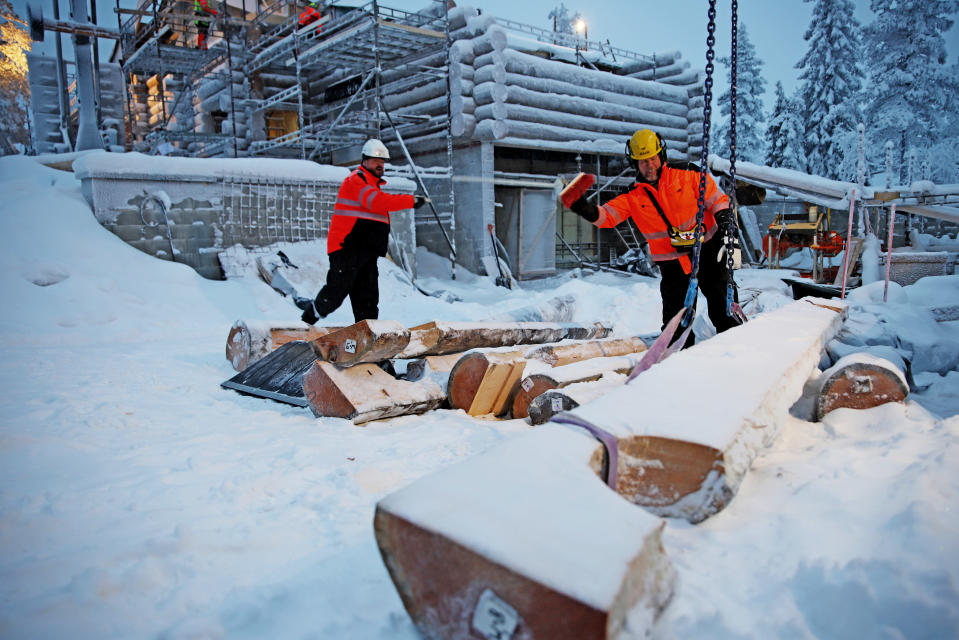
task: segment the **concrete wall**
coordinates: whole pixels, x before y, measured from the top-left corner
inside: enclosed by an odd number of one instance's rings
[[[219,252],[239,244],[246,248],[264,247],[275,243],[313,240],[326,236],[337,192],[346,170],[325,171],[317,165],[300,161],[267,160],[255,161],[208,161],[209,166],[219,168],[204,176],[186,172],[178,174],[158,169],[168,162],[204,163],[200,160],[149,158],[145,166],[156,165],[156,173],[124,171],[110,166],[98,166],[86,156],[87,162],[76,170],[83,193],[101,224],[129,244],[153,256],[188,264],[205,278],[222,279],[224,275],[218,257]],[[415,274],[416,233],[412,210],[391,214],[391,235]],[[262,169],[257,177],[221,171],[225,162],[256,162]],[[301,174],[304,166],[318,167],[317,178],[281,177],[295,172],[281,170],[271,177],[270,168],[283,167],[284,163],[295,163]],[[388,185],[388,191],[411,194],[413,184],[399,178]],[[101,154],[110,157],[126,155],[138,157],[137,162],[143,163],[145,157],[138,154]]]

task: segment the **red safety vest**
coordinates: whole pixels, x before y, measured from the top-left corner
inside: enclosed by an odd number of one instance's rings
[[[647,183],[635,182],[631,191],[621,195],[599,207],[599,218],[594,224],[601,228],[614,227],[624,220],[631,217],[648,242],[652,259],[656,261],[679,260],[685,273],[691,273],[690,252],[677,250],[671,243],[668,227],[663,216],[677,229],[685,231],[694,229],[698,205],[700,172],[694,167],[688,168],[665,165],[656,188]],[[706,181],[703,243],[712,238],[717,230],[715,214],[729,207],[727,196],[718,187],[708,173]]]
[[[390,220],[389,212],[399,210],[412,209],[414,204],[414,196],[407,194],[387,194],[380,189],[387,181],[378,179],[361,166],[352,172],[343,182],[338,192],[328,234],[328,254],[341,249],[344,241],[353,228],[358,219],[368,219],[389,225]]]
[[[298,22],[300,26],[308,25],[321,19],[321,14],[317,9],[312,6],[308,6],[300,13]]]

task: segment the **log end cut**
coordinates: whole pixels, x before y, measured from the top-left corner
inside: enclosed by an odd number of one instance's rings
[[[530,415],[529,411],[530,405],[535,399],[547,391],[557,388],[559,386],[557,382],[547,375],[541,374],[534,374],[523,379],[513,398],[512,407],[512,418],[526,418]]]
[[[734,488],[729,486],[722,452],[703,444],[653,436],[632,436],[620,439],[617,490],[623,497],[657,515],[665,517],[680,517],[694,523],[702,521],[723,509],[734,496]],[[593,460],[594,464],[600,464],[602,460]]]
[[[909,390],[904,374],[892,363],[887,360],[862,354],[851,354],[839,360],[833,367],[823,373],[822,380],[816,402],[816,419],[821,420],[824,415],[838,408],[865,409],[871,408],[890,402],[903,402],[908,394]]]

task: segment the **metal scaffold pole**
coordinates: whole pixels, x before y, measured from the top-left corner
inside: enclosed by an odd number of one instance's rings
[[[446,101],[447,115],[446,135],[448,164],[448,176],[449,182],[448,186],[450,214],[450,232],[452,236],[450,261],[451,265],[451,278],[455,280],[456,276],[455,247],[455,217],[456,209],[454,183],[454,163],[452,125],[452,89],[450,51],[451,42],[449,16],[449,4],[447,0],[440,0],[443,5],[444,18],[447,97]],[[495,257],[495,246],[493,248]]]

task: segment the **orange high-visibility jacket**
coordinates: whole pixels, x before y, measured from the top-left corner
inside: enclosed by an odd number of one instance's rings
[[[360,165],[343,181],[337,195],[328,235],[328,254],[341,249],[347,237],[353,230],[358,220],[369,220],[385,224],[384,242],[389,228],[390,219],[389,212],[399,210],[412,209],[414,204],[414,196],[407,194],[387,194],[380,189],[387,181],[375,177]]]
[[[663,167],[657,188],[645,182],[636,182],[633,189],[598,207],[600,216],[594,223],[598,228],[614,227],[627,218],[631,217],[648,242],[652,259],[656,261],[679,260],[685,273],[691,273],[690,253],[677,250],[671,245],[666,223],[656,210],[656,202],[671,224],[681,230],[692,230],[695,225],[698,203],[700,173],[697,166],[687,163],[670,163]],[[712,238],[717,230],[715,214],[729,207],[728,198],[717,186],[708,173],[706,181],[703,242]]]
[[[298,22],[300,26],[303,26],[311,24],[316,21],[320,20],[322,16],[320,12],[312,5],[309,5],[300,13]]]

